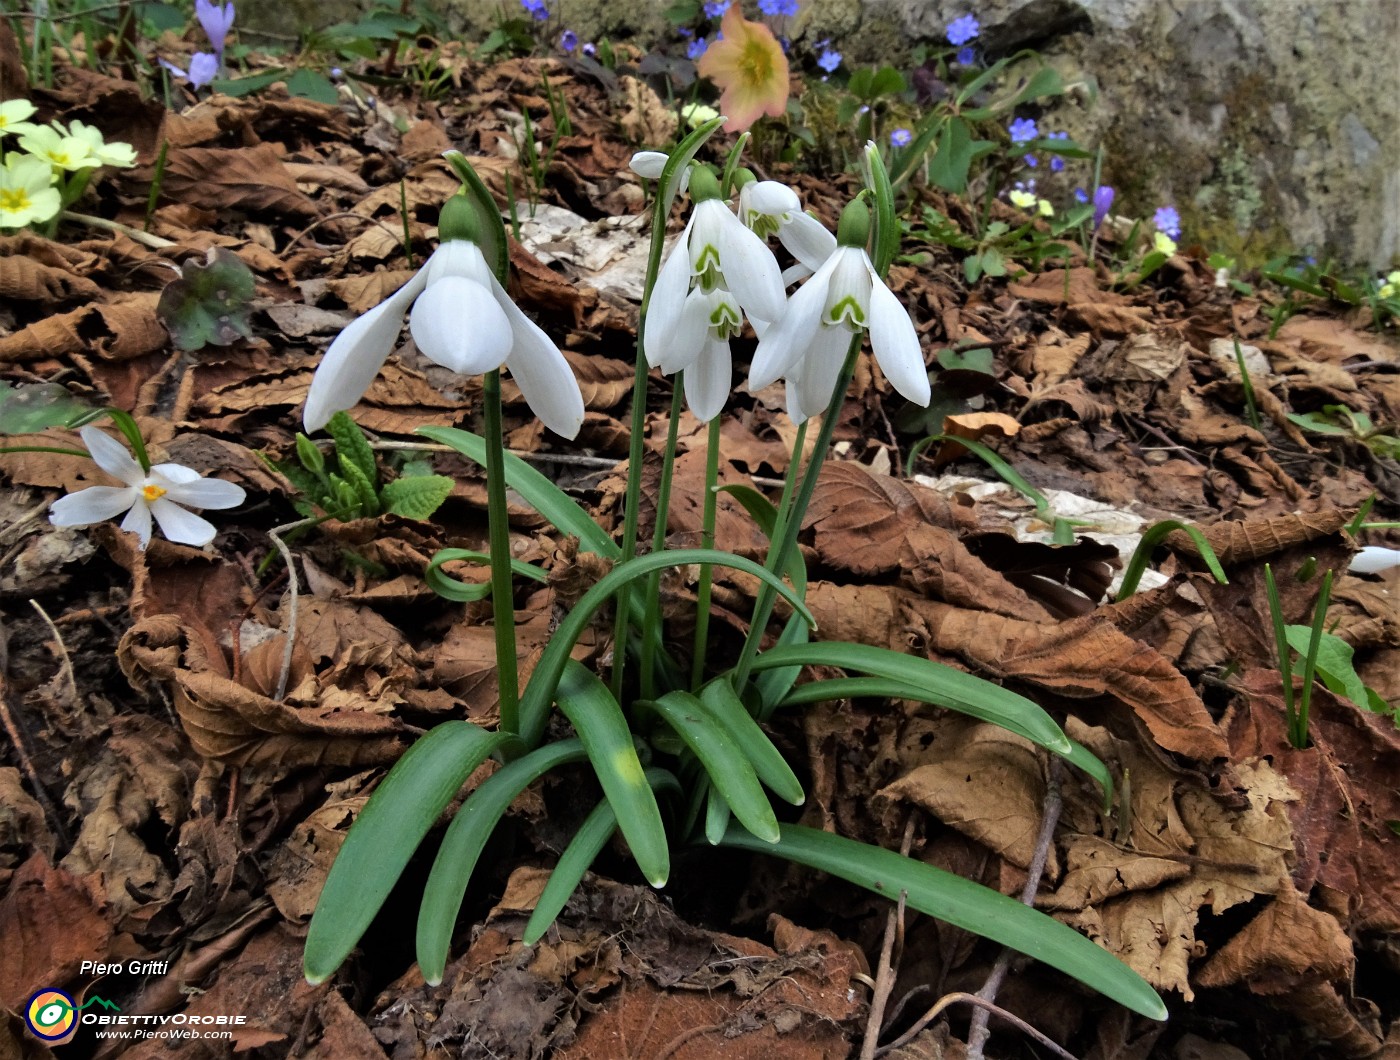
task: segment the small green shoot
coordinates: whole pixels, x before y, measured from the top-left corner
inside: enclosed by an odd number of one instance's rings
[[[1289,742],[1296,748],[1305,748],[1309,743],[1308,730],[1312,685],[1316,671],[1327,608],[1330,601],[1333,572],[1329,569],[1324,576],[1315,607],[1312,625],[1306,628],[1308,637],[1304,654],[1303,680],[1301,693],[1295,691],[1293,684],[1293,662],[1288,630],[1283,617],[1281,602],[1271,565],[1265,563],[1265,583],[1282,682]]]

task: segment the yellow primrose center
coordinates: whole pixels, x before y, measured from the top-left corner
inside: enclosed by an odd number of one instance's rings
[[[166,494],[167,490],[155,484],[149,484],[141,488],[141,493],[146,502],[154,502]]]
[[[6,188],[0,187],[0,212],[18,213],[32,208],[32,202],[26,188]]]

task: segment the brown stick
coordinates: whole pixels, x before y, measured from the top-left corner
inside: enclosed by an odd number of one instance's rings
[[[945,1009],[956,1003],[966,1003],[996,1014],[1064,1060],[1078,1060],[1074,1056],[1038,1030],[1014,1014],[977,995],[961,992],[955,992],[942,997],[901,1037],[876,1052],[877,1058],[905,1045],[914,1038]]]
[[[896,975],[895,968],[898,959],[895,955],[896,943],[901,956],[904,936],[904,919],[908,890],[901,890],[898,902],[888,915],[866,1028],[859,1060],[873,1060],[884,1021],[884,1014],[893,990]],[[901,854],[907,857],[912,846],[915,818],[912,811],[907,818],[901,845]]]

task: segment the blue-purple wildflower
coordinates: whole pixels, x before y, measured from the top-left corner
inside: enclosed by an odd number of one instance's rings
[[[592,42],[585,42],[581,47],[582,54],[591,58],[596,56],[597,52],[596,45]]]
[[[1096,229],[1107,216],[1115,197],[1115,191],[1111,186],[1103,185],[1095,190],[1093,196],[1094,209],[1093,224]]]
[[[703,11],[706,17],[712,19],[722,18],[730,4],[730,0],[708,0],[703,6]]]
[[[1031,168],[1036,168],[1039,163],[1036,155],[1029,153],[1023,156],[1023,160],[1024,164]]]
[[[1157,230],[1165,234],[1174,240],[1180,236],[1180,219],[1177,209],[1172,205],[1166,205],[1157,209],[1153,218],[1153,222]]]
[[[792,17],[797,15],[799,10],[799,0],[759,0],[758,6],[761,13],[770,17]]]
[[[1073,196],[1078,204],[1085,204],[1089,201],[1089,197],[1083,188],[1077,187],[1073,190]]]
[[[235,17],[235,10],[232,1],[219,6],[208,0],[196,0],[195,7],[196,16],[209,40],[213,52],[221,64],[227,36]]]
[[[971,14],[965,14],[949,23],[946,33],[946,38],[949,43],[955,46],[963,46],[980,35],[980,26],[976,18]]]
[[[1008,129],[1012,144],[1017,145],[1027,143],[1037,138],[1038,134],[1037,124],[1033,119],[1025,118],[1016,118],[1010,122]]]
[[[1065,166],[1064,160],[1059,156],[1052,156],[1049,163],[1050,170],[1057,173],[1062,171]]]
[[[912,141],[912,134],[910,130],[906,128],[897,128],[890,133],[890,141],[892,146],[898,148],[907,147]]]
[[[970,46],[960,48],[955,57],[955,61],[959,64],[965,66],[973,65],[975,61],[975,50]]]
[[[693,61],[697,60],[704,54],[708,47],[708,43],[705,37],[701,36],[690,42],[687,47],[687,58]]]
[[[579,41],[576,32],[571,29],[566,29],[561,34],[559,40],[559,46],[565,53],[571,53],[578,47]]]
[[[819,56],[817,60],[817,65],[828,74],[833,73],[841,65],[842,59],[841,53],[826,47]]]

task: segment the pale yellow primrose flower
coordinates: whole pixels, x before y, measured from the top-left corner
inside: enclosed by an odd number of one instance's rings
[[[1159,252],[1168,255],[1175,253],[1177,246],[1176,242],[1164,233],[1159,231],[1154,235],[1154,249]]]
[[[32,132],[38,128],[26,120],[34,114],[36,109],[32,103],[22,98],[0,102],[0,137],[10,134],[24,135]]]
[[[1020,189],[1009,192],[1008,197],[1012,204],[1021,209],[1029,209],[1035,205],[1037,200],[1036,196],[1032,193]]]
[[[135,165],[137,154],[135,149],[129,144],[118,141],[110,143],[105,142],[101,130],[74,119],[68,127],[67,134],[69,138],[81,141],[87,144],[90,154],[100,165],[127,168]]]
[[[41,159],[12,152],[0,169],[0,228],[20,228],[33,223],[47,221],[56,215],[61,207],[61,198],[57,189],[52,186],[52,171],[50,165]]]
[[[1038,202],[1037,207],[1039,214],[1044,217],[1052,217],[1054,214],[1054,208],[1051,202],[1041,198]]]
[[[52,127],[41,126],[19,139],[20,148],[32,155],[44,160],[55,168],[71,171],[94,168],[102,164],[93,153],[89,141],[72,136],[65,136]]]

